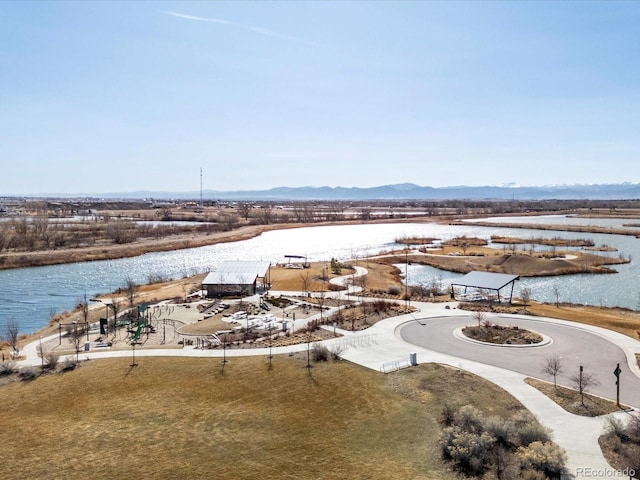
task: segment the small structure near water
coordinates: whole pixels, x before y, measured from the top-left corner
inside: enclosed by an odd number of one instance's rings
[[[508,302],[512,303],[514,285],[515,281],[520,279],[520,276],[507,274],[475,271],[473,271],[460,278],[451,282],[451,299],[467,301],[476,301],[487,300],[482,292],[488,290],[495,293],[496,301],[501,302],[507,296],[501,298],[500,291],[509,285],[512,285],[508,297]],[[455,287],[461,287],[462,292],[456,291]],[[472,289],[471,293],[467,289]]]
[[[270,271],[271,263],[262,261],[232,261],[221,264],[217,270],[209,273],[202,283],[202,288],[206,293],[207,297],[233,296],[236,295],[251,295],[267,291],[270,285]]]

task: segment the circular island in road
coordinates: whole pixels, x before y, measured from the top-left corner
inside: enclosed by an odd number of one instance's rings
[[[601,383],[592,388],[590,393],[609,399],[615,399],[616,395],[615,377],[612,373],[618,362],[622,371],[621,376],[620,401],[629,405],[637,405],[640,394],[640,379],[630,370],[624,350],[601,335],[578,324],[539,317],[528,317],[500,315],[491,315],[491,322],[513,325],[538,333],[550,340],[537,344],[522,346],[490,344],[474,341],[456,332],[471,324],[474,320],[467,315],[420,318],[418,321],[411,321],[400,326],[398,333],[401,338],[410,344],[460,359],[469,360],[502,368],[536,378],[549,379],[543,372],[544,362],[553,355],[561,359],[563,369],[556,379],[559,385],[573,387],[572,377],[579,372],[581,366]]]
[[[466,326],[461,328],[456,332],[471,340],[482,343],[486,343],[495,345],[514,346],[531,346],[539,344],[543,341],[543,336],[532,331],[516,326],[509,326],[494,324],[484,324],[482,325]]]

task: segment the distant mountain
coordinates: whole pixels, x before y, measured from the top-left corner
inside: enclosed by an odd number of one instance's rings
[[[457,186],[437,188],[406,183],[395,185],[386,185],[368,188],[350,187],[280,187],[262,191],[243,191],[225,192],[209,191],[203,192],[204,197],[231,200],[450,200],[455,199],[478,200],[501,200],[598,199],[640,199],[640,184],[625,183],[621,184],[540,186],[527,187],[519,186]],[[192,192],[190,197],[195,199],[198,195]]]
[[[616,184],[578,185],[532,186],[518,186],[514,184],[507,184],[503,186],[467,186],[435,187],[423,186],[407,183],[364,188],[356,187],[279,187],[266,190],[222,191],[203,191],[203,198],[207,200],[270,200],[274,201],[301,200],[451,200],[455,199],[474,200],[566,200],[574,199],[613,200],[640,199],[640,183],[626,183]],[[37,197],[96,198],[114,199],[118,198],[137,199],[155,199],[194,200],[200,198],[200,192],[180,192],[138,191],[127,193],[55,194],[37,195]]]

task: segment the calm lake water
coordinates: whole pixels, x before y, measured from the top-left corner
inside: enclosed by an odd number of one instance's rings
[[[638,284],[639,275],[640,241],[633,236],[576,233],[495,227],[482,227],[459,225],[417,224],[394,224],[327,226],[273,231],[249,240],[184,250],[152,253],[132,258],[0,271],[0,333],[10,318],[19,322],[21,332],[32,332],[46,325],[55,312],[72,309],[85,295],[89,298],[98,293],[107,293],[124,286],[127,276],[137,283],[147,283],[150,278],[155,276],[175,278],[213,270],[222,262],[230,260],[265,260],[273,263],[285,261],[285,255],[306,255],[310,261],[337,259],[346,260],[366,256],[397,247],[395,239],[405,236],[422,236],[446,239],[461,235],[488,238],[496,234],[524,238],[539,237],[590,238],[598,245],[606,244],[619,250],[611,255],[623,255],[632,259],[631,264],[616,266],[617,274],[605,275],[577,275],[524,279],[516,283],[515,295],[525,286],[530,287],[535,300],[555,302],[554,285],[559,285],[560,301],[582,304],[626,307],[636,309],[640,303]],[[448,287],[447,280],[460,275],[411,264],[408,269],[408,284],[427,283],[437,277]],[[536,222],[555,223],[543,218],[535,218]],[[514,221],[533,221],[529,216]],[[595,219],[593,224],[602,225],[601,219]],[[564,221],[583,220],[561,217]]]

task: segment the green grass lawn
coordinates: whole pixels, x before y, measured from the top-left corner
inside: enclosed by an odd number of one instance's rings
[[[506,392],[475,376],[437,365],[422,366],[385,375],[344,362],[315,364],[309,376],[304,361],[288,357],[276,357],[269,372],[265,358],[232,359],[221,374],[220,359],[140,358],[138,367],[130,370],[128,358],[89,362],[71,373],[45,375],[30,382],[19,382],[0,387],[0,436],[2,473],[8,477],[76,479],[126,478],[307,479],[457,479],[440,459],[438,416],[445,401],[456,407],[471,403],[488,414],[509,415],[523,407]]]

